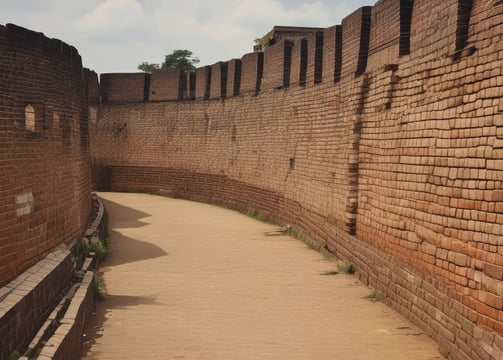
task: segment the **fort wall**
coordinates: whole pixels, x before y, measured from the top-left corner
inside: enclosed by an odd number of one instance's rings
[[[100,93],[97,74],[82,67],[81,58],[76,49],[60,41],[14,25],[0,26],[0,289],[0,358],[8,358],[12,352],[25,346],[40,326],[62,292],[75,280],[75,266],[73,257],[67,249],[70,243],[84,234],[90,219],[92,209],[89,146],[89,123],[96,123]]]
[[[48,39],[42,34],[9,24],[0,28],[0,112],[0,285],[4,284],[38,261],[46,253],[60,244],[80,235],[88,224],[91,208],[91,193],[88,124],[91,114],[88,104],[99,99],[97,75],[82,68],[81,58],[76,49],[56,39]]]
[[[386,302],[427,331],[439,343],[444,354],[455,359],[497,359],[503,352],[503,180],[503,90],[501,17],[503,5],[496,1],[434,0],[380,0],[372,7],[361,8],[334,26],[297,41],[284,40],[266,49],[263,54],[246,54],[241,60],[239,95],[227,85],[225,101],[210,100],[220,96],[218,77],[210,75],[207,67],[196,70],[196,101],[124,104],[103,102],[97,124],[92,129],[92,156],[101,175],[99,186],[110,190],[161,192],[203,201],[223,203],[238,209],[252,208],[310,235],[313,239],[355,265],[361,278],[382,293]]]

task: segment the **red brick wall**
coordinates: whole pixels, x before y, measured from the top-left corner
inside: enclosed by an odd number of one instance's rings
[[[227,67],[226,92],[226,97],[236,96],[240,94],[240,86],[242,70],[242,65],[240,59],[234,59],[227,62]]]
[[[160,71],[155,71],[151,74],[149,100],[152,101],[156,101],[183,100],[186,89],[186,76],[187,76],[183,70],[158,70]]]
[[[254,94],[260,90],[263,71],[263,53],[250,53],[244,55],[241,60],[242,68],[241,79],[240,94]]]
[[[440,343],[442,352],[454,359],[497,359],[503,350],[503,244],[503,104],[502,36],[501,19],[503,4],[474,0],[469,18],[466,45],[460,54],[456,45],[460,26],[459,9],[466,1],[415,1],[410,24],[410,54],[401,54],[399,45],[404,39],[404,1],[381,0],[373,9],[359,10],[345,18],[342,25],[342,78],[334,84],[337,53],[337,26],[324,31],[322,82],[314,86],[314,60],[309,60],[307,74],[313,74],[305,87],[293,86],[278,92],[276,88],[284,85],[284,48],[280,42],[265,52],[264,84],[256,94],[257,54],[249,54],[242,58],[242,96],[230,98],[224,102],[202,101],[179,103],[102,104],[100,120],[92,130],[92,155],[103,178],[101,185],[114,190],[164,192],[204,201],[221,202],[239,209],[254,208],[299,229],[355,265],[362,279],[385,294],[385,301],[424,329]],[[114,127],[122,120],[127,126],[128,134],[117,134]],[[299,69],[298,48],[293,50],[292,69]]]
[[[363,72],[366,68],[368,51],[370,26],[371,8],[367,6],[359,9],[346,17],[342,21],[342,50],[343,54],[342,63],[342,76],[357,75]]]
[[[368,67],[368,71],[377,70],[388,64],[392,64],[397,63],[397,58],[399,54],[400,38],[400,26],[401,20],[406,21],[401,19],[401,4],[404,0],[380,0],[372,7],[372,18],[370,36]],[[411,5],[406,2],[408,6]]]
[[[340,78],[342,62],[342,25],[336,25],[325,29],[324,33],[323,66],[322,78],[324,82],[337,82]]]
[[[227,91],[227,74],[228,70],[227,67],[227,63],[219,62],[211,66],[211,77],[209,99],[222,99],[226,97]],[[232,89],[231,92],[232,95]]]
[[[0,286],[11,280],[36,262],[52,248],[81,234],[88,222],[91,206],[90,166],[88,152],[88,124],[90,113],[88,106],[88,97],[96,100],[97,86],[97,75],[82,68],[81,59],[76,49],[58,40],[49,39],[41,34],[12,25],[0,26],[0,166]],[[30,104],[35,112],[35,131],[26,130],[24,108]]]
[[[272,89],[285,88],[290,85],[290,79],[291,65],[293,42],[289,40],[282,40],[276,44],[266,48],[264,52],[264,70],[261,88],[264,89]]]
[[[150,77],[150,74],[140,73],[109,73],[100,75],[100,83],[102,102],[141,102],[148,98],[148,93]]]
[[[211,83],[211,66],[206,66],[201,68],[197,68],[195,71],[195,100],[205,100],[209,99]]]

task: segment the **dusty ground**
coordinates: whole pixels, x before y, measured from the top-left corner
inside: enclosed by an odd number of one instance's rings
[[[265,233],[278,228],[254,220],[233,211],[192,202],[142,194],[100,193],[110,215],[112,254],[102,266],[109,296],[97,305],[97,314],[90,327],[84,359],[275,359],[317,359],[406,359],[411,360],[440,359],[436,344],[418,329],[381,303],[364,298],[372,292],[350,275],[322,275],[337,269],[334,260],[328,260],[299,241],[286,236],[266,236]]]

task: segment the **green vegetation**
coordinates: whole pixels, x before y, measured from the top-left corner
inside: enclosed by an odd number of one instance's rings
[[[244,214],[256,220],[267,223],[272,223],[270,217],[254,209],[250,209],[243,213],[246,213]]]
[[[198,58],[193,58],[192,55],[193,55],[192,51],[184,49],[178,49],[167,55],[166,54],[164,62],[160,64],[144,62],[138,65],[138,69],[145,72],[150,73],[157,70],[174,69],[178,69],[193,70],[200,61]]]
[[[382,298],[381,294],[376,290],[372,290],[372,292],[368,295],[363,298],[367,299],[372,302],[376,302],[381,300]]]
[[[339,273],[350,274],[350,275],[355,273],[355,269],[353,265],[341,263],[341,264],[338,265],[338,269],[337,270]]]
[[[101,240],[97,240],[97,241],[90,244],[89,247],[89,252],[93,252],[97,255],[99,260],[103,260],[109,253],[109,249],[107,245],[103,242]]]
[[[87,243],[82,239],[78,239],[75,249],[75,258],[77,269],[81,269],[83,264],[85,260],[91,252],[95,253],[98,260],[99,261],[103,260],[110,253],[109,240],[109,236],[108,234],[102,239],[95,240],[91,243]],[[93,283],[95,296],[97,300],[104,300],[106,293],[106,289],[103,276],[101,273],[95,272],[93,279]],[[63,292],[66,293],[67,291]]]
[[[97,300],[104,300],[106,296],[106,289],[104,279],[102,274],[96,272],[94,275],[93,280],[94,290],[95,296]]]

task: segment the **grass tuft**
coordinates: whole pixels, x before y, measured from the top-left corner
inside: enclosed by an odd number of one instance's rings
[[[377,302],[381,300],[382,298],[381,294],[376,290],[372,290],[372,292],[363,298],[373,302]]]
[[[355,273],[355,269],[353,265],[349,264],[345,264],[343,263],[338,265],[338,269],[337,269],[339,273],[349,274],[350,275]]]
[[[106,296],[106,289],[104,279],[102,274],[100,273],[95,273],[93,280],[94,286],[94,290],[95,296],[97,300],[105,300]]]

